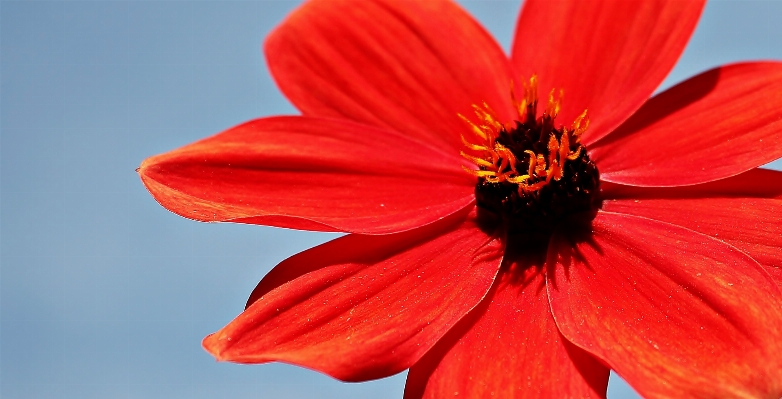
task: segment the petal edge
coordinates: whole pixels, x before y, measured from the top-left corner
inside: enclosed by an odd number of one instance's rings
[[[462,215],[410,232],[380,236],[349,235],[311,249],[282,262],[258,285],[247,309],[226,327],[204,339],[204,347],[218,359],[242,363],[286,362],[318,370],[345,381],[359,381],[389,376],[410,367],[471,309],[479,303],[491,286],[502,259],[503,245],[499,238],[484,232],[469,218]]]

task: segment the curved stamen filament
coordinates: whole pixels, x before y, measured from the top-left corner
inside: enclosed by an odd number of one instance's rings
[[[457,115],[467,124],[476,137],[477,142],[473,142],[461,135],[461,141],[472,154],[462,151],[461,156],[478,166],[478,170],[463,168],[471,174],[492,183],[506,182],[518,185],[519,193],[527,193],[539,190],[554,180],[559,181],[564,173],[565,162],[577,160],[581,156],[583,147],[580,143],[581,136],[588,127],[589,123],[586,110],[575,119],[570,129],[554,129],[554,120],[560,111],[563,94],[562,89],[555,98],[556,90],[550,90],[546,110],[540,118],[536,117],[538,78],[533,75],[528,82],[523,84],[524,94],[519,102],[511,84],[511,99],[518,112],[521,126],[528,131],[537,131],[541,133],[532,140],[547,140],[545,152],[537,153],[530,149],[525,149],[517,154],[524,155],[520,160],[511,148],[518,148],[518,144],[507,142],[517,126],[509,127],[502,123],[492,108],[486,102],[472,105],[477,123],[462,115]],[[520,174],[518,168],[526,168],[526,174]]]

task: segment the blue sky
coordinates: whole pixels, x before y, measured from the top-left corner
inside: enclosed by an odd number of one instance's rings
[[[0,1],[0,338],[0,398],[31,398],[401,398],[405,374],[369,383],[343,384],[315,372],[280,364],[244,366],[216,362],[199,347],[201,338],[221,327],[240,311],[255,284],[276,262],[335,236],[245,225],[203,224],[183,219],[159,207],[143,188],[134,170],[145,157],[164,152],[258,116],[297,113],[272,82],[259,47],[265,36],[298,3],[294,1],[183,1]],[[722,1],[709,4],[689,46],[663,88],[713,66],[741,60],[782,59],[782,1]],[[484,24],[507,50],[520,4],[516,1],[463,1],[464,6]],[[619,380],[611,379],[609,398],[635,398],[631,390]],[[771,166],[782,170],[779,160]]]

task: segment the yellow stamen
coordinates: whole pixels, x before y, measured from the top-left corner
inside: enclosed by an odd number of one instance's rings
[[[562,134],[560,139],[559,154],[559,159],[561,164],[564,164],[565,159],[567,158],[570,151],[569,138],[569,134],[566,132]]]
[[[471,127],[472,132],[476,134],[479,137],[485,139],[487,138],[486,134],[478,126],[474,124],[468,119],[461,114],[456,114]]]
[[[489,148],[484,146],[473,144],[469,142],[465,139],[463,135],[461,135],[461,140],[463,144],[464,145],[471,150],[478,151],[489,151]]]
[[[547,148],[548,148],[549,154],[549,165],[553,164],[556,160],[556,156],[559,149],[559,143],[554,134],[551,134],[549,140]]]
[[[472,161],[474,163],[479,166],[489,167],[493,167],[494,165],[493,163],[481,158],[475,157],[465,153],[466,152],[460,152],[460,155],[468,160]]]
[[[529,106],[529,104],[537,103],[537,99],[538,83],[537,75],[532,75],[529,81],[529,86],[525,85],[525,100]]]
[[[547,107],[543,117],[549,124],[541,134],[549,134],[546,153],[536,153],[532,150],[523,150],[528,157],[526,174],[520,174],[517,168],[520,162],[511,149],[497,141],[501,134],[506,134],[513,131],[515,124],[503,124],[495,111],[486,102],[472,105],[477,123],[458,113],[458,115],[476,136],[477,142],[472,142],[462,135],[461,140],[467,149],[483,155],[476,156],[461,152],[462,156],[478,166],[478,170],[463,168],[469,173],[491,183],[508,183],[517,184],[520,193],[530,193],[541,189],[553,180],[558,181],[563,177],[565,162],[579,159],[583,146],[579,144],[581,136],[589,124],[586,110],[575,119],[570,129],[554,129],[553,121],[560,111],[564,93],[561,89],[555,98],[556,90],[550,90]],[[510,92],[512,103],[517,110],[522,124],[536,124],[541,123],[535,114],[538,84],[537,76],[533,75],[528,82],[523,84],[524,93],[519,102],[514,87],[514,82],[510,81]],[[571,145],[575,145],[576,149],[571,151]]]
[[[546,162],[545,158],[542,154],[538,154],[537,157],[536,161],[537,165],[535,171],[535,175],[538,177],[544,177],[547,175]]]
[[[530,179],[530,175],[523,175],[519,176],[513,177],[507,179],[508,182],[516,184],[524,184]]]
[[[587,110],[585,109],[574,121],[571,128],[574,138],[575,138],[574,143],[580,143],[580,139],[583,132],[586,131],[589,125],[589,120],[587,117]]]
[[[529,164],[528,173],[527,177],[536,175],[535,174],[537,161],[536,163],[536,154],[530,150],[525,150],[525,153],[529,155],[530,159],[529,160]],[[544,167],[545,169],[545,164]]]
[[[540,182],[530,185],[523,184],[519,186],[519,191],[523,193],[537,191],[544,187],[550,181],[546,180],[545,180]]]
[[[495,176],[495,172],[491,171],[483,170],[479,170],[471,169],[463,165],[462,164],[462,168],[467,172],[472,175],[479,177],[486,177]]]
[[[567,157],[567,159],[573,161],[577,159],[581,154],[583,147],[579,146],[576,150],[570,153]]]
[[[499,119],[491,108],[484,101],[483,105],[484,107],[482,108],[477,105],[473,104],[474,109],[477,117],[491,127],[495,129],[500,129],[504,126],[497,120]]]
[[[549,95],[548,106],[547,104],[546,114],[554,118],[558,115],[559,111],[560,111],[562,98],[564,94],[564,90],[560,90],[558,99],[554,98],[555,89],[552,89]]]
[[[498,143],[494,145],[496,146],[497,154],[503,159],[503,166],[507,161],[507,165],[510,167],[513,174],[518,174],[515,166],[517,162],[515,155],[510,150]],[[501,170],[505,169],[505,167],[501,166],[500,169]]]

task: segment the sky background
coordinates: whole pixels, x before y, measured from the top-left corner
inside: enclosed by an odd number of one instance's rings
[[[344,384],[316,372],[280,364],[245,366],[216,362],[200,348],[201,338],[223,326],[242,310],[248,295],[264,274],[282,259],[336,236],[255,226],[195,223],[167,212],[148,195],[134,170],[145,157],[171,150],[255,117],[297,113],[272,82],[259,48],[266,34],[299,3],[295,1],[0,1],[0,398],[402,398],[405,374],[362,384]],[[710,3],[683,57],[662,87],[667,87],[708,68],[739,60],[782,59],[782,1],[724,1]],[[521,3],[516,1],[463,2],[507,50]],[[628,386],[612,375],[608,398],[638,398]],[[782,170],[782,161],[771,166]]]

